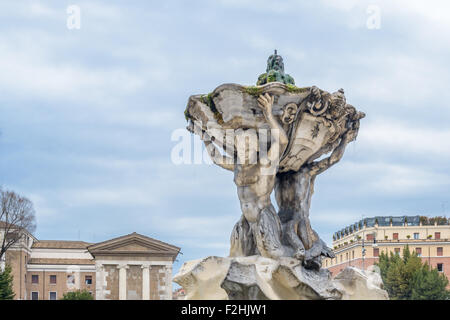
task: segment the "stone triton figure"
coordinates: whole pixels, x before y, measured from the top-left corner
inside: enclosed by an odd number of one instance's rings
[[[311,204],[311,199],[314,192],[314,182],[317,175],[321,173],[340,160],[343,154],[348,141],[348,135],[345,134],[339,145],[328,158],[308,164],[303,167],[297,172],[281,173],[277,175],[275,191],[276,200],[279,207],[279,214],[283,227],[284,240],[295,250],[294,257],[298,259],[303,260],[306,267],[317,269],[321,268],[321,256],[335,258],[334,254],[320,238],[316,232],[311,227],[309,216],[309,211]]]
[[[321,256],[334,258],[334,253],[326,245],[312,228],[310,223],[309,214],[316,176],[340,161],[345,151],[347,144],[356,138],[359,128],[359,120],[365,116],[363,112],[357,112],[353,106],[346,104],[345,97],[342,89],[329,96],[329,101],[321,101],[328,109],[321,115],[334,123],[339,123],[340,131],[340,136],[322,149],[322,155],[331,152],[330,156],[318,161],[309,161],[302,165],[298,171],[278,172],[275,187],[275,195],[279,209],[279,214],[283,231],[283,243],[294,249],[294,257],[303,261],[306,267],[314,269],[321,269]],[[320,101],[320,96],[314,87],[315,95],[314,101]],[[311,112],[314,113],[314,104],[310,104]]]
[[[221,167],[234,172],[234,181],[237,187],[238,195],[242,212],[242,216],[240,220],[235,226],[232,232],[230,253],[230,257],[258,255],[275,259],[289,255],[281,243],[281,225],[276,211],[271,202],[270,196],[275,184],[275,177],[280,157],[285,150],[288,143],[288,139],[285,132],[272,114],[272,108],[274,97],[268,94],[259,96],[258,102],[267,122],[274,133],[279,133],[279,137],[271,139],[270,147],[265,156],[263,152],[258,152],[256,148],[251,148],[250,143],[246,143],[246,135],[260,143],[258,137],[251,136],[244,130],[237,130],[235,135],[237,148],[244,147],[244,152],[236,152],[236,159],[227,159],[227,156],[222,156],[212,140],[222,146],[219,142],[209,138],[207,134],[203,135],[205,145],[213,162]],[[244,146],[238,145],[243,142]]]

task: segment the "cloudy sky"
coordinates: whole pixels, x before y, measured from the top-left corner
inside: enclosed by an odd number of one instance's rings
[[[239,204],[231,173],[208,164],[176,165],[171,161],[172,133],[186,125],[183,114],[189,95],[210,92],[220,84],[233,82],[251,86],[265,69],[267,56],[276,48],[284,58],[287,73],[294,77],[298,86],[316,85],[330,93],[344,87],[348,101],[368,115],[362,122],[358,140],[350,145],[342,161],[317,179],[311,214],[313,226],[330,245],[332,232],[362,218],[377,215],[450,214],[450,89],[450,41],[450,6],[447,1],[379,1],[375,0],[269,1],[232,0],[228,1],[81,1],[2,1],[0,14],[0,184],[33,200],[37,215],[36,238],[76,240],[95,242],[137,231],[183,248],[175,269],[185,261],[213,255],[227,256],[231,229],[240,216]],[[67,29],[68,5],[77,5],[81,11],[81,29]],[[380,25],[371,24],[377,11]]]

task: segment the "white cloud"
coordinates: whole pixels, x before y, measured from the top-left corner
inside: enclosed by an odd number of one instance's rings
[[[450,187],[450,176],[434,169],[423,166],[390,163],[384,162],[359,162],[343,161],[340,165],[340,169],[339,176],[344,177],[350,175],[354,177],[365,177],[358,180],[359,188],[349,188],[347,191],[356,196],[372,194],[380,198],[384,197],[415,196],[419,194],[424,195]]]
[[[170,108],[164,109],[143,111],[139,111],[130,108],[117,112],[108,112],[105,116],[104,120],[108,123],[115,125],[130,125],[134,126],[155,127],[160,127],[171,128],[173,124],[181,118],[181,112],[178,110],[174,110]]]
[[[51,61],[50,56],[44,56],[47,52],[34,52],[29,46],[23,47],[17,44],[3,43],[0,47],[0,67],[2,71],[0,78],[0,84],[9,94],[20,96],[25,94],[29,96],[35,96],[41,99],[50,99],[55,98],[59,99],[80,100],[98,102],[112,99],[111,95],[126,94],[133,92],[142,87],[142,79],[126,69],[120,67],[105,69],[94,69],[81,65],[74,65],[70,63],[64,63],[58,65]]]
[[[43,196],[39,194],[33,193],[32,193],[25,195],[32,201],[36,214],[37,220],[54,216],[57,214],[57,210],[54,208],[52,208],[48,202],[48,199]]]
[[[38,16],[48,18],[54,18],[58,16],[61,18],[64,17],[65,12],[59,12],[53,8],[47,6],[42,3],[38,2],[34,2],[23,8],[26,13],[30,13],[34,16]]]
[[[317,211],[311,212],[310,218],[312,222],[314,228],[315,223],[323,225],[331,225],[336,226],[350,224],[355,221],[361,220],[361,215],[365,213],[361,211],[355,212],[351,212],[343,210],[337,209],[326,211]]]
[[[59,199],[69,207],[86,207],[98,205],[102,205],[109,206],[113,205],[128,206],[151,206],[156,204],[159,201],[147,190],[137,187],[125,186],[127,187],[90,187],[62,190],[59,194]]]
[[[428,158],[441,158],[441,160],[450,159],[450,129],[442,129],[434,128],[427,123],[425,123],[420,127],[408,125],[404,120],[397,120],[386,118],[379,118],[374,121],[363,124],[358,137],[358,144],[363,146],[364,150],[377,150],[386,153],[391,153],[391,157],[394,158],[396,154],[408,154],[412,157],[420,156]]]

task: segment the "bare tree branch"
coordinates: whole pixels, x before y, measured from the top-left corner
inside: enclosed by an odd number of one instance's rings
[[[26,232],[31,233],[35,231],[36,225],[35,213],[32,202],[28,199],[19,195],[12,191],[0,189],[0,234],[2,235],[0,251],[0,260],[9,248],[22,239]]]

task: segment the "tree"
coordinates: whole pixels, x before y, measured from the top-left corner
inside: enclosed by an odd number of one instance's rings
[[[415,277],[411,297],[411,299],[416,300],[441,300],[450,299],[450,293],[445,289],[448,284],[448,280],[445,275],[440,273],[435,269],[430,270],[426,263],[417,273]]]
[[[0,270],[0,300],[10,300],[14,299],[15,293],[14,295],[13,288],[13,277],[11,273],[11,268],[8,264],[3,271],[2,273]]]
[[[0,261],[8,249],[22,238],[25,234],[27,232],[31,233],[35,231],[36,227],[35,213],[32,202],[26,198],[21,196],[14,192],[0,189],[0,239],[1,243],[0,252]]]
[[[68,292],[64,294],[62,300],[93,300],[93,295],[92,297],[91,293],[86,290],[78,290],[74,291]]]
[[[392,300],[437,300],[450,298],[450,293],[446,288],[449,282],[445,275],[440,273],[435,269],[430,269],[427,263],[422,264],[421,258],[417,256],[416,252],[411,253],[407,245],[403,251],[403,258],[398,253],[394,254],[391,252],[389,256],[382,252],[380,255],[378,265],[380,269],[380,273],[384,283],[384,286]]]

